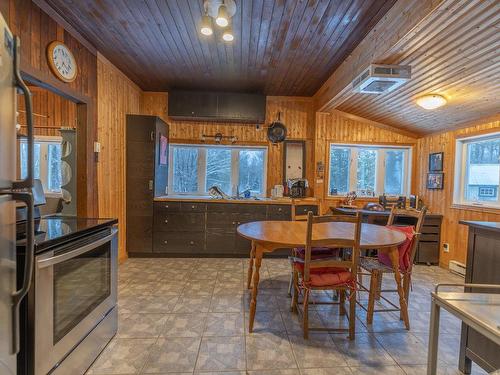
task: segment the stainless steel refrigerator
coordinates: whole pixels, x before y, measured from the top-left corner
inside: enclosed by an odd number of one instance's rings
[[[29,90],[22,80],[19,71],[19,40],[12,35],[2,15],[0,13],[0,374],[5,375],[16,374],[16,355],[19,350],[19,305],[28,290],[32,278],[34,229],[33,216],[33,200],[31,190],[33,183],[33,130],[31,96]],[[26,103],[28,138],[28,171],[26,179],[16,181],[16,97],[17,89],[21,92]],[[16,266],[16,202],[23,202],[27,208],[27,253],[24,264]],[[18,271],[22,276],[18,278]]]

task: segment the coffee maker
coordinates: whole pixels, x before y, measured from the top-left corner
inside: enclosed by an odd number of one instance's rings
[[[306,197],[306,193],[308,186],[308,181],[305,179],[299,178],[301,179],[290,179],[287,181],[288,189],[290,197],[295,198],[302,198]]]

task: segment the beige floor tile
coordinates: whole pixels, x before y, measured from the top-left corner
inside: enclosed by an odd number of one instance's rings
[[[427,364],[427,349],[415,336],[408,332],[403,333],[377,333],[376,338],[384,348],[399,365],[412,365]]]
[[[149,352],[151,348],[155,343],[155,339],[118,339],[112,340],[94,363],[87,373],[88,374],[138,374],[143,367],[148,357]]]
[[[159,336],[162,331],[166,321],[167,321],[167,315],[163,314],[155,314],[134,313],[130,314],[119,314],[117,338],[155,338]]]
[[[246,337],[247,370],[291,369],[292,368],[297,368],[290,343],[285,333],[263,333],[261,334],[253,334]]]
[[[244,312],[243,303],[243,295],[237,294],[238,295],[230,294],[216,294],[218,295],[213,295],[211,300],[210,307],[210,312]]]
[[[244,325],[244,315],[241,313],[208,313],[207,318],[205,329],[203,336],[240,336],[244,335],[245,328]]]
[[[185,313],[204,312],[208,312],[210,304],[211,297],[207,295],[196,295],[198,296],[190,295],[181,295],[177,303],[172,311],[175,313]]]
[[[166,313],[171,312],[176,304],[179,297],[175,295],[171,296],[168,295],[164,296],[144,295],[138,294],[140,295],[132,295],[118,298],[118,307],[120,313]]]
[[[398,366],[384,366],[382,367],[350,367],[352,374],[357,375],[405,375],[405,372]]]
[[[206,321],[206,313],[180,313],[176,314],[168,314],[166,322],[163,330],[159,335],[163,337],[200,337],[202,336]]]
[[[200,338],[160,338],[151,348],[150,355],[142,372],[148,374],[150,373],[175,372],[190,372],[194,371],[197,356],[200,344]]]
[[[296,360],[298,364],[299,368],[332,367],[340,367],[347,366],[347,362],[342,354],[335,345],[329,334],[322,334],[310,333],[307,340],[303,338],[303,335],[290,335],[289,337]]]
[[[397,365],[387,352],[376,339],[375,335],[367,334],[357,334],[355,340],[350,340],[344,337],[340,337],[339,335],[331,335],[332,338],[337,347],[343,354],[348,365],[354,367],[363,367],[361,366],[375,367]]]
[[[265,332],[278,331],[285,332],[286,330],[280,311],[257,311],[254,320],[253,333]],[[249,315],[248,311],[245,315],[246,319],[248,323]]]
[[[245,339],[242,335],[238,337],[204,337],[202,340],[196,365],[196,370],[203,371],[244,370],[246,366],[245,355]]]
[[[330,368],[321,368],[301,369],[299,374],[304,375],[351,375],[352,373],[349,367],[339,367],[334,369]]]

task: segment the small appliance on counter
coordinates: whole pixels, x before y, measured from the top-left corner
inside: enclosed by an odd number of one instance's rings
[[[299,178],[301,179],[289,179],[287,182],[288,189],[290,197],[295,198],[302,198],[306,197],[306,194],[308,186],[308,181],[305,179]]]

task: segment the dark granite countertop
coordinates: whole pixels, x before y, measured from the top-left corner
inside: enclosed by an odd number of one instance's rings
[[[500,232],[500,222],[479,221],[474,221],[460,220],[459,223],[465,225],[478,228],[490,230]]]

